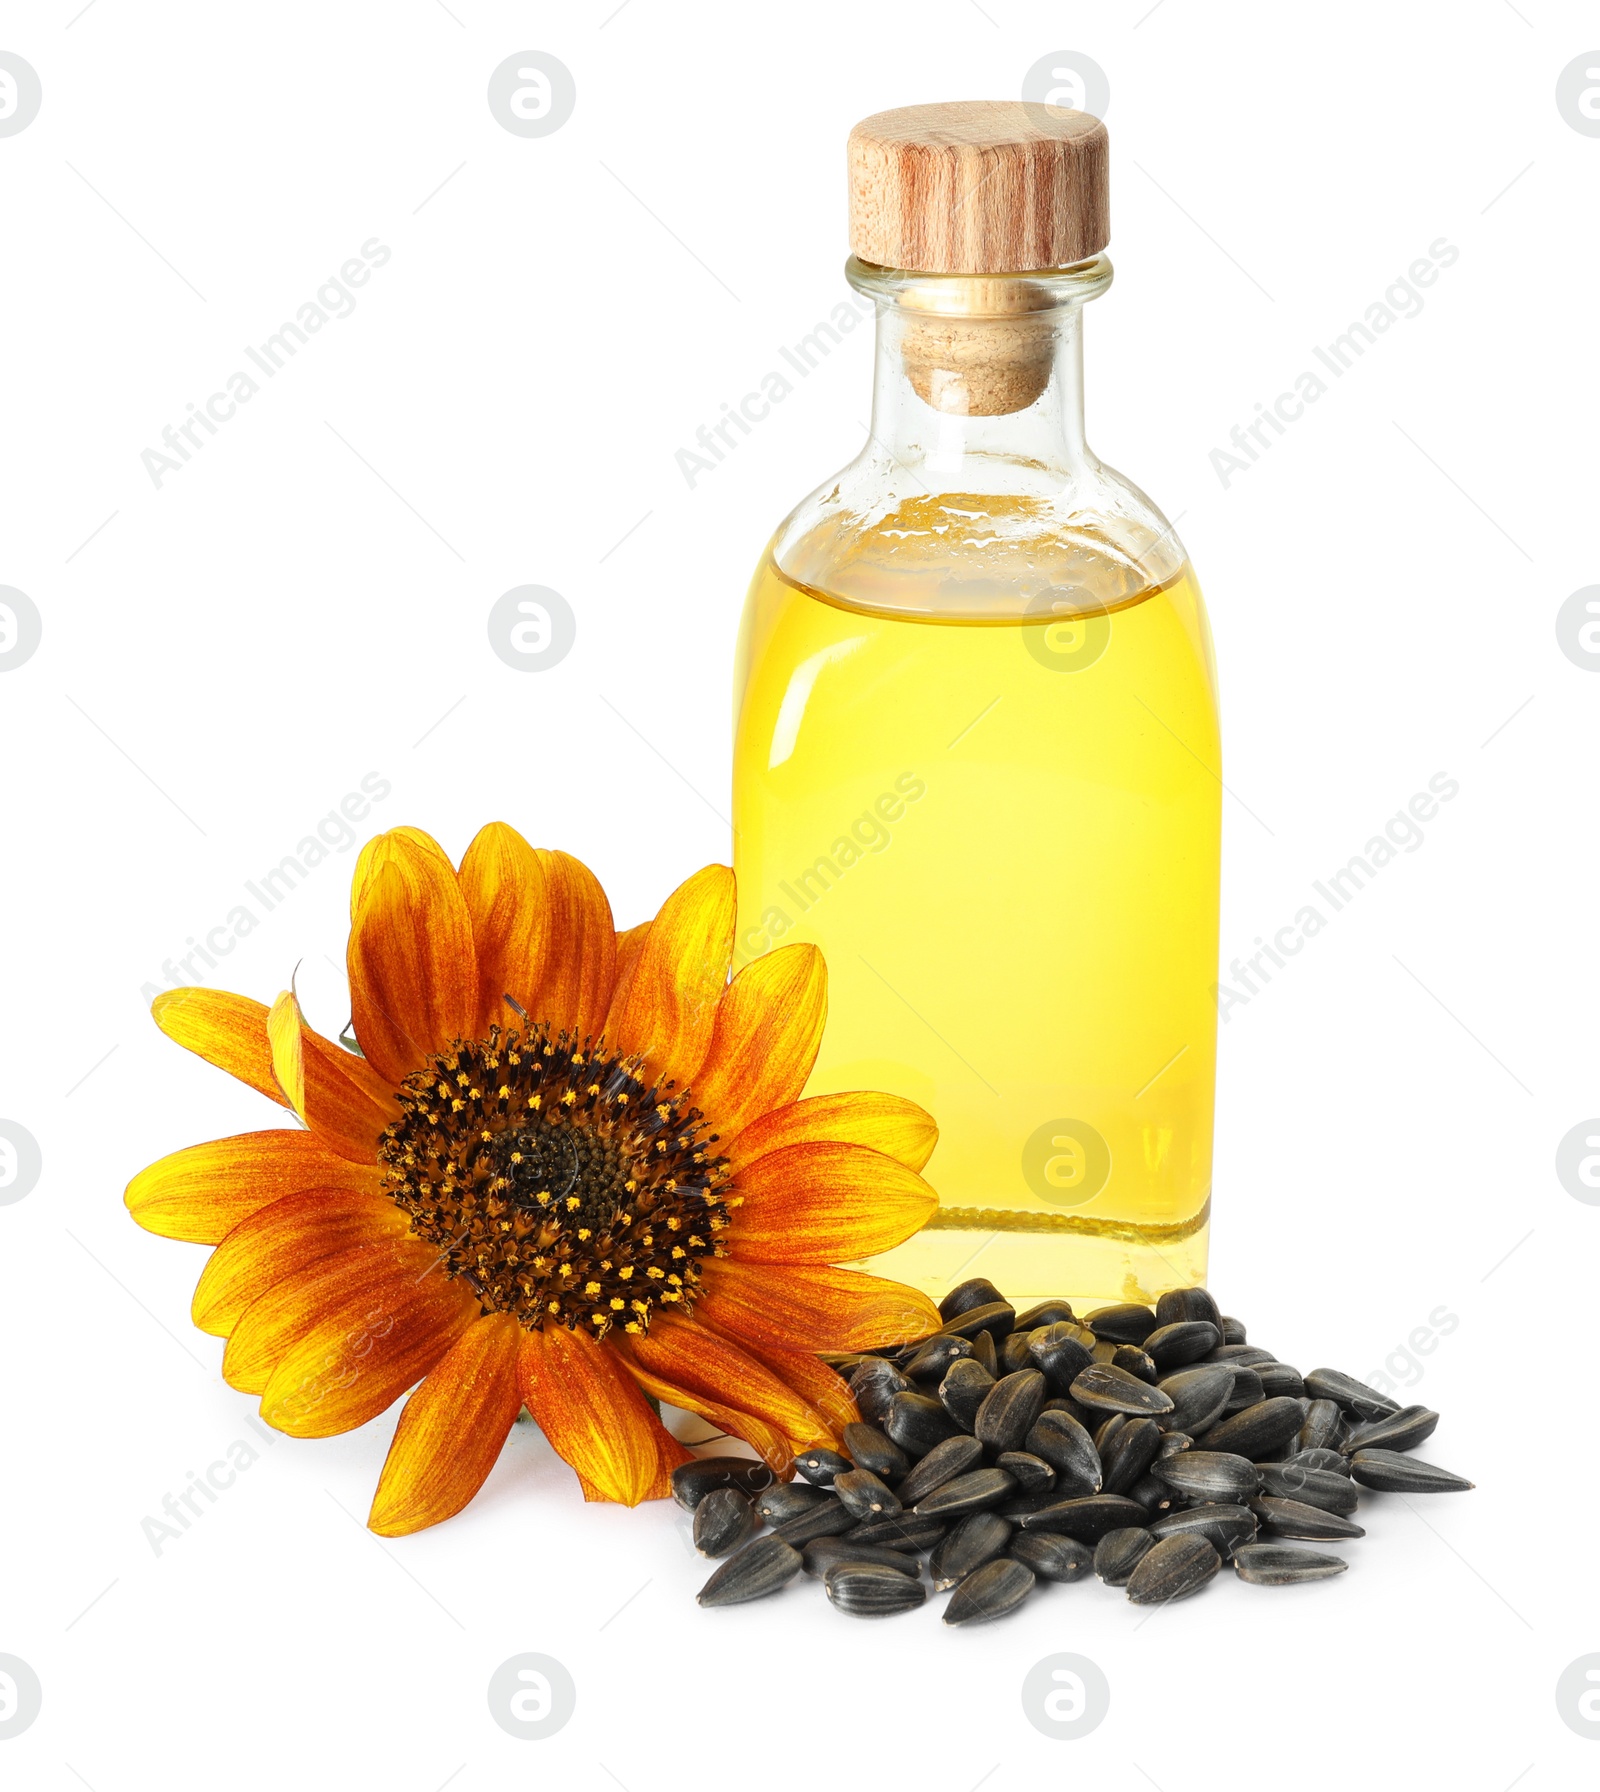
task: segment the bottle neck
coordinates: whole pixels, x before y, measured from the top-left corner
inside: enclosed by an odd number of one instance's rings
[[[1053,491],[1096,465],[1083,436],[1082,306],[1111,284],[1112,266],[1102,255],[1072,268],[1006,276],[921,275],[877,268],[852,260],[846,270],[852,284],[877,304],[877,328],[871,447],[913,482],[929,492]]]

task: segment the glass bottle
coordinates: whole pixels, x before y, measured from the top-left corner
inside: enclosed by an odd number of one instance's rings
[[[1201,595],[1176,534],[1145,494],[1097,459],[1083,438],[1081,308],[1107,289],[1103,127],[1078,113],[988,105],[912,108],[866,121],[852,136],[852,285],[875,303],[877,336],[871,433],[858,457],[793,510],[764,554],[745,607],[736,674],[735,811],[739,962],[798,939],[819,945],[831,973],[829,1026],[808,1094],[874,1087],[915,1099],[938,1119],[941,1140],[925,1172],[942,1205],[925,1230],[872,1267],[938,1295],[966,1276],[985,1275],[1014,1300],[1137,1301],[1205,1279],[1211,1172],[1221,788],[1213,654]],[[942,183],[925,168],[954,138],[966,163]],[[925,153],[910,191],[882,145]],[[1064,148],[1040,198],[1052,130]],[[955,240],[943,210],[964,205]]]

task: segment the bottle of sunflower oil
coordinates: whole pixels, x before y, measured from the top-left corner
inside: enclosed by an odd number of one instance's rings
[[[936,1295],[967,1276],[985,1275],[1014,1300],[1137,1301],[1205,1279],[1211,1177],[1221,789],[1214,663],[1202,596],[1175,532],[1144,494],[1097,459],[1083,439],[1081,308],[1109,287],[1106,130],[1091,116],[1033,104],[965,103],[906,108],[868,118],[850,135],[851,284],[877,307],[876,369],[870,437],[856,460],[810,495],[779,528],[756,574],[743,617],[736,677],[735,812],[739,961],[800,939],[821,947],[830,972],[830,1018],[809,1093],[883,1088],[919,1102],[937,1118],[941,1140],[926,1171],[942,1206],[924,1232],[871,1266]]]

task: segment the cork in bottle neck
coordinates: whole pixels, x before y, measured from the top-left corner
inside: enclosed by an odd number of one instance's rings
[[[1108,142],[1103,123],[1085,113],[1021,102],[961,102],[903,108],[871,116],[852,129],[848,144],[852,284],[894,301],[905,314],[899,341],[905,372],[919,399],[942,413],[994,417],[1034,404],[1050,378],[1057,327],[1051,313],[1104,290],[1110,271],[1101,252],[1109,241]]]

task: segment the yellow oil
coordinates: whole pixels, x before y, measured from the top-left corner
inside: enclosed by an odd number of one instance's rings
[[[1053,590],[1059,577],[1038,540],[1000,552],[1001,580],[965,577],[986,558],[969,525],[959,554],[908,555],[905,507],[872,530],[786,556],[786,564],[820,568],[829,590],[784,575],[768,555],[752,587],[739,649],[735,778],[739,962],[793,940],[816,943],[830,967],[830,1020],[809,1093],[873,1087],[909,1096],[937,1117],[941,1140],[925,1173],[942,1200],[930,1226],[872,1266],[938,1296],[960,1278],[985,1274],[1013,1299],[1136,1300],[1205,1280],[1212,1148],[1221,781],[1213,661],[1204,607],[1188,566],[1153,585],[1090,539],[1069,544],[1074,604],[1026,605],[1027,582],[1005,583],[1023,564]],[[980,501],[991,529],[997,500]]]

